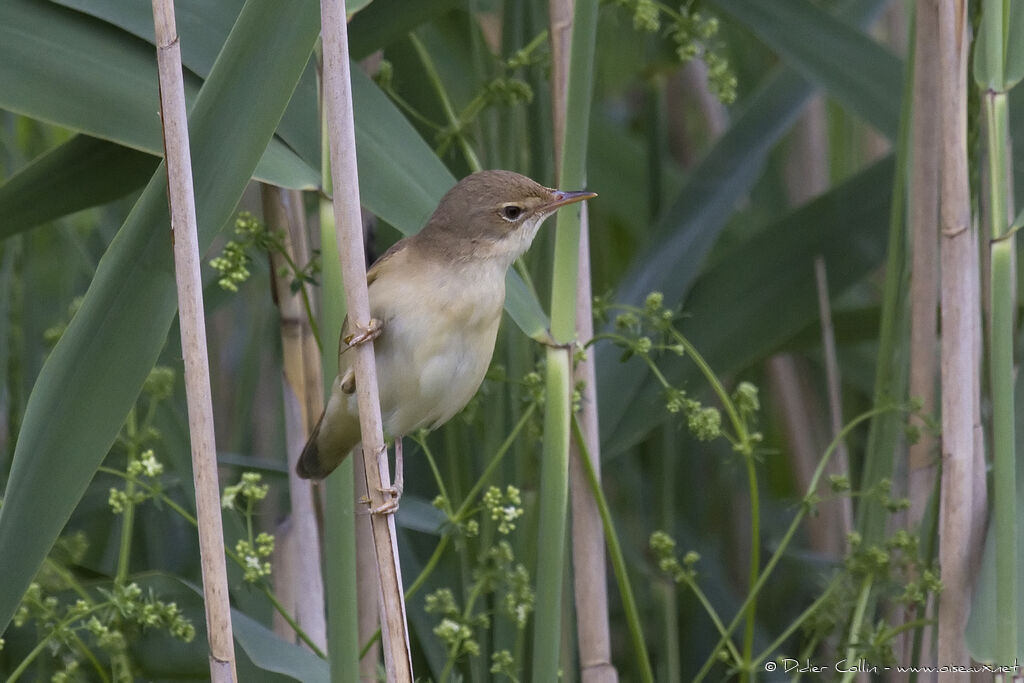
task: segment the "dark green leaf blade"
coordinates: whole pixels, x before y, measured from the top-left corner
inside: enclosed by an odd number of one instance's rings
[[[777,69],[770,74],[747,100],[727,131],[694,169],[674,201],[655,228],[653,239],[624,278],[615,298],[626,303],[639,304],[650,291],[661,291],[670,306],[681,302],[696,278],[707,255],[737,202],[745,196],[759,176],[767,154],[791,125],[812,90],[810,84],[791,69]],[[646,375],[617,362],[615,354],[600,347],[597,353],[602,439],[621,434],[619,423],[635,404]],[[861,24],[871,18],[884,3],[879,0],[862,0],[847,5],[841,16],[846,20]]]
[[[651,245],[641,253],[614,296],[623,303],[640,304],[651,291],[662,291],[666,302],[679,302],[690,288],[727,219],[735,209],[737,198],[744,196],[759,176],[767,154],[796,118],[802,104],[813,90],[802,77],[789,70],[779,70],[752,96],[733,124],[691,174],[687,182],[655,229]],[[604,436],[620,433],[619,421],[630,413],[644,378],[636,369],[618,362],[618,352],[606,347],[599,347],[596,355],[598,367],[598,394],[601,398],[601,423]]]
[[[407,235],[417,232],[426,222],[442,196],[457,180],[382,91],[362,70],[354,66],[351,70],[361,201],[366,208]]]
[[[891,157],[879,162],[805,206],[799,208],[729,254],[698,279],[684,305],[685,318],[680,327],[717,374],[737,373],[759,358],[777,350],[816,318],[817,308],[813,261],[818,253],[825,257],[831,293],[838,295],[884,260],[890,208],[890,194],[878,192],[878,188],[891,186],[894,162]],[[621,452],[635,443],[669,415],[662,404],[660,385],[648,380],[633,400],[651,409],[646,411],[633,410],[604,435],[606,455]],[[671,383],[685,389],[698,375],[689,358],[666,358],[662,369]],[[610,356],[616,349],[607,349]]]
[[[1010,6],[1010,19],[1008,27],[1008,33],[1009,39],[1007,43],[1006,67],[1004,74],[1005,81],[1004,86],[1007,90],[1013,89],[1024,77],[1024,4],[1014,1]]]
[[[189,70],[203,79],[208,75],[221,48],[243,5],[245,0],[220,0],[216,2],[201,0],[176,0],[175,7],[176,26],[180,39],[183,65]],[[310,64],[300,81],[276,134],[313,169],[319,169],[320,143],[318,133],[318,106],[314,68]],[[52,0],[57,3],[97,18],[121,29],[151,44],[155,44],[151,3],[147,0]]]
[[[256,667],[262,670],[283,674],[303,683],[319,681],[326,682],[330,680],[328,664],[313,653],[294,644],[286,642],[263,625],[237,609],[232,609],[232,625],[235,639]]]
[[[79,311],[44,366],[30,396],[0,517],[0,542],[5,560],[0,565],[0,580],[6,588],[0,595],[0,625],[7,626],[23,593],[113,441],[144,380],[162,348],[176,310],[165,180],[161,165],[105,254]],[[190,124],[201,250],[208,246],[217,230],[229,219],[285,108],[289,94],[305,66],[319,30],[317,4],[309,0],[249,0],[191,113]]]
[[[25,0],[0,1],[0,107],[156,155],[162,155],[162,140],[159,124],[155,54],[151,45],[102,21],[50,3]],[[257,177],[286,187],[311,188],[318,186],[318,174],[278,139],[267,147],[256,172]],[[186,96],[192,103],[199,87],[199,79],[186,72]],[[239,123],[248,117],[247,111],[235,111]]]
[[[154,156],[89,136],[78,135],[36,159],[0,186],[0,214],[4,219],[0,224],[0,240],[41,223],[119,198],[144,185],[152,175],[159,162]]]
[[[411,3],[406,0],[375,0],[373,4],[358,13],[352,20],[350,27],[350,55],[355,59],[362,59],[377,50],[405,37],[408,33],[421,24],[461,4],[458,0],[421,0]]]
[[[713,4],[743,24],[803,75],[827,90],[836,99],[857,113],[891,140],[895,139],[899,123],[900,98],[892,95],[902,92],[902,66],[898,58],[842,19],[804,0],[713,0]]]

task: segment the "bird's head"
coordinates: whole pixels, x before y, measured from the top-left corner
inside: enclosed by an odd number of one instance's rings
[[[423,232],[425,237],[444,249],[451,260],[498,259],[510,264],[528,249],[543,221],[561,207],[595,197],[595,193],[587,191],[563,191],[545,187],[521,174],[502,170],[491,170],[474,173],[464,178],[446,193]]]

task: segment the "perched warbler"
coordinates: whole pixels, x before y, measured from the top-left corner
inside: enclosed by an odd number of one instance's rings
[[[353,345],[372,340],[374,344],[382,420],[385,434],[398,438],[421,428],[436,429],[460,411],[476,393],[490,364],[505,299],[505,275],[511,264],[529,248],[542,222],[561,207],[595,197],[595,193],[584,191],[567,192],[548,188],[518,173],[494,169],[468,175],[446,193],[422,231],[399,241],[373,264],[367,275],[371,322],[369,330],[354,330],[347,319],[343,327],[339,351],[339,374],[333,383],[330,398],[298,461],[297,472],[303,478],[321,479],[333,471],[361,439],[351,354],[344,353]],[[396,488],[401,489],[401,461],[397,462]]]

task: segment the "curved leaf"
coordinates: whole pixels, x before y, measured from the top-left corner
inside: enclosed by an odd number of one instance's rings
[[[0,4],[0,107],[160,156],[163,148],[159,122],[155,58],[152,46],[106,23],[49,3],[26,0],[8,0]],[[268,147],[255,172],[258,178],[288,187],[313,188],[318,185],[318,174],[276,138]],[[186,96],[192,103],[199,88],[199,79],[186,73]],[[242,127],[250,112],[236,109],[233,116]]]
[[[394,42],[403,38],[416,27],[434,17],[461,5],[460,0],[421,0],[411,3],[406,0],[375,0],[372,5],[361,11],[352,19],[350,27],[350,55],[355,59],[365,58],[375,51],[388,46]]]
[[[818,253],[825,257],[831,291],[838,295],[884,261],[890,204],[889,193],[878,192],[878,188],[892,186],[893,162],[890,156],[777,222],[724,257],[696,281],[684,305],[683,332],[701,352],[716,374],[734,373],[779,348],[818,316],[813,262]],[[660,385],[647,381],[631,400],[650,409],[645,411],[632,410],[606,434],[605,454],[618,453],[633,445],[666,417]],[[658,362],[669,382],[684,388],[698,376],[694,364],[686,357]],[[619,363],[628,372],[637,372],[635,363]]]
[[[83,135],[78,135],[36,159],[0,186],[0,214],[5,218],[0,224],[0,240],[39,224],[121,197],[142,186],[153,173],[159,162],[156,157],[113,143]]]
[[[407,235],[417,232],[427,221],[443,195],[457,180],[389,99],[361,69],[354,67],[351,71],[361,200],[366,208]]]
[[[654,230],[652,242],[635,261],[635,266],[626,274],[616,294],[617,301],[638,304],[652,291],[662,291],[669,306],[681,302],[693,283],[707,255],[738,201],[746,195],[758,178],[768,153],[792,124],[812,91],[811,85],[791,69],[776,69],[747,99],[729,128],[694,169],[676,198]],[[613,349],[599,347],[597,355],[602,441],[613,439],[618,448],[635,441],[636,433],[624,437],[624,428],[620,423],[634,405],[647,376],[618,362],[619,354]],[[863,0],[847,5],[842,17],[860,23],[872,17],[883,4],[880,0]]]
[[[7,625],[23,593],[110,446],[162,347],[176,310],[164,171],[160,166],[104,256],[81,307],[44,366],[30,396],[16,450],[4,504],[0,511],[0,545],[4,550],[4,562],[0,564],[0,625]],[[310,0],[249,0],[190,114],[194,174],[201,249],[208,246],[217,230],[229,219],[287,103],[288,95],[304,70],[318,32],[318,6]],[[6,3],[0,14],[10,13],[9,7],[19,3]]]
[[[626,303],[639,303],[652,291],[662,291],[666,302],[679,302],[689,289],[724,224],[735,208],[737,199],[745,195],[759,176],[767,154],[795,120],[803,103],[811,95],[812,87],[793,71],[782,70],[767,79],[727,131],[695,169],[668,211],[655,228],[652,244],[636,258],[634,267],[624,277],[615,298]],[[619,422],[630,413],[645,376],[618,362],[619,353],[602,345],[596,355],[603,439],[622,433]]]
[[[977,583],[966,628],[965,637],[972,658],[980,662],[996,662],[997,652],[999,616],[1006,606],[997,601],[996,560],[997,541],[994,524],[990,524],[987,530]],[[1016,568],[1019,586],[1024,580],[1024,525],[1018,518],[1017,529],[1017,556]],[[1024,453],[1024,415],[1018,413],[1016,431],[1016,453]],[[1018,467],[1016,487],[1018,500],[1024,499],[1024,468]],[[1015,386],[1016,405],[1024,405],[1024,382],[1018,377]],[[1017,612],[1019,621],[1024,615],[1024,593],[1017,591]],[[1024,631],[1018,630],[1017,652],[1024,652]]]
[[[835,98],[857,113],[891,140],[895,140],[899,123],[901,100],[892,94],[902,92],[902,64],[898,58],[846,21],[805,0],[712,0],[714,5],[744,25],[780,55],[797,71],[825,89]]]
[[[213,3],[202,0],[176,0],[175,5],[176,23],[181,45],[182,60],[185,67],[201,78],[207,77],[222,46],[242,7],[244,0],[219,0]],[[300,81],[278,128],[277,135],[313,169],[318,169],[320,164],[320,147],[318,119],[318,101],[315,69],[309,64]],[[155,44],[151,3],[147,0],[52,0],[57,3],[100,19],[129,33],[151,44]]]
[[[235,639],[249,658],[259,669],[289,676],[295,680],[305,683],[330,680],[328,662],[318,657],[310,651],[283,640],[268,628],[237,609],[232,609],[232,627]]]

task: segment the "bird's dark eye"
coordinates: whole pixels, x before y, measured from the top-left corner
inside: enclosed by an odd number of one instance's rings
[[[510,221],[514,221],[522,215],[523,211],[523,207],[514,204],[510,204],[502,207],[501,212],[502,217]]]

